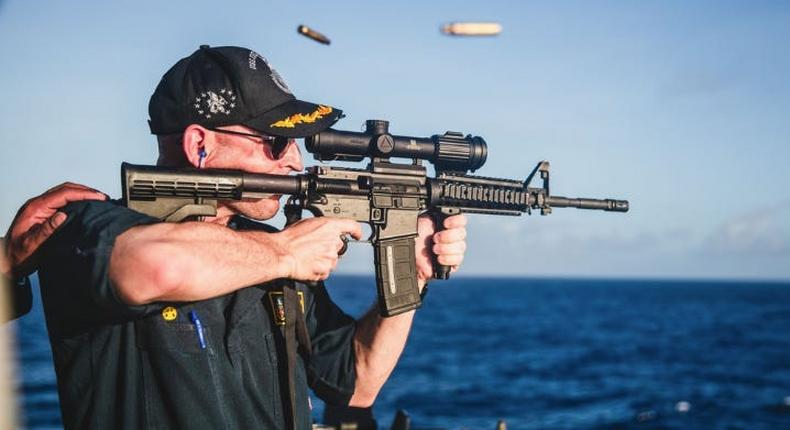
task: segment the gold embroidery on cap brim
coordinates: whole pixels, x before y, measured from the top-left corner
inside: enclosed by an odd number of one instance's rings
[[[317,109],[311,113],[307,114],[299,113],[295,114],[271,124],[270,127],[285,128],[293,128],[297,125],[303,123],[313,123],[327,115],[333,111],[332,107],[321,105],[319,105]]]

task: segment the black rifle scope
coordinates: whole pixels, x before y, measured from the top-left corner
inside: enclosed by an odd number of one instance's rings
[[[356,132],[328,129],[305,139],[306,149],[313,154],[316,160],[325,161],[337,160],[342,161],[362,161],[365,157],[376,158],[388,158],[392,157],[428,160],[440,171],[473,171],[479,168],[485,163],[487,156],[487,145],[483,138],[449,131],[442,135],[437,135],[427,138],[391,135],[388,131],[389,122],[382,120],[367,120],[365,132]]]

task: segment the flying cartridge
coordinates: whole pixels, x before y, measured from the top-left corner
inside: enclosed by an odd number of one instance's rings
[[[494,22],[452,22],[441,27],[441,32],[447,35],[454,36],[494,36],[499,34],[502,30],[501,24]]]
[[[311,39],[320,43],[328,45],[332,42],[324,35],[304,25],[298,25],[297,32]]]

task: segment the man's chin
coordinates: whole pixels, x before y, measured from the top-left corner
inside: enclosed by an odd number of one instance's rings
[[[261,211],[257,211],[255,219],[259,221],[263,221],[268,220],[274,217],[279,211],[281,206],[280,201],[281,195],[276,195],[263,199],[261,206],[255,208]]]
[[[257,221],[265,221],[274,217],[280,209],[280,201],[281,195],[276,195],[260,199],[250,200],[245,199],[240,202],[238,201],[233,204],[228,205],[235,213]]]

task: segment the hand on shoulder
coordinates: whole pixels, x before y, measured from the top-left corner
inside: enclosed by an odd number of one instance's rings
[[[44,193],[27,201],[19,210],[5,237],[5,255],[7,259],[3,264],[1,269],[5,275],[27,275],[36,269],[33,257],[36,251],[67,219],[67,214],[59,210],[71,202],[90,200],[106,200],[108,196],[98,191],[83,185],[66,182],[50,189]]]

